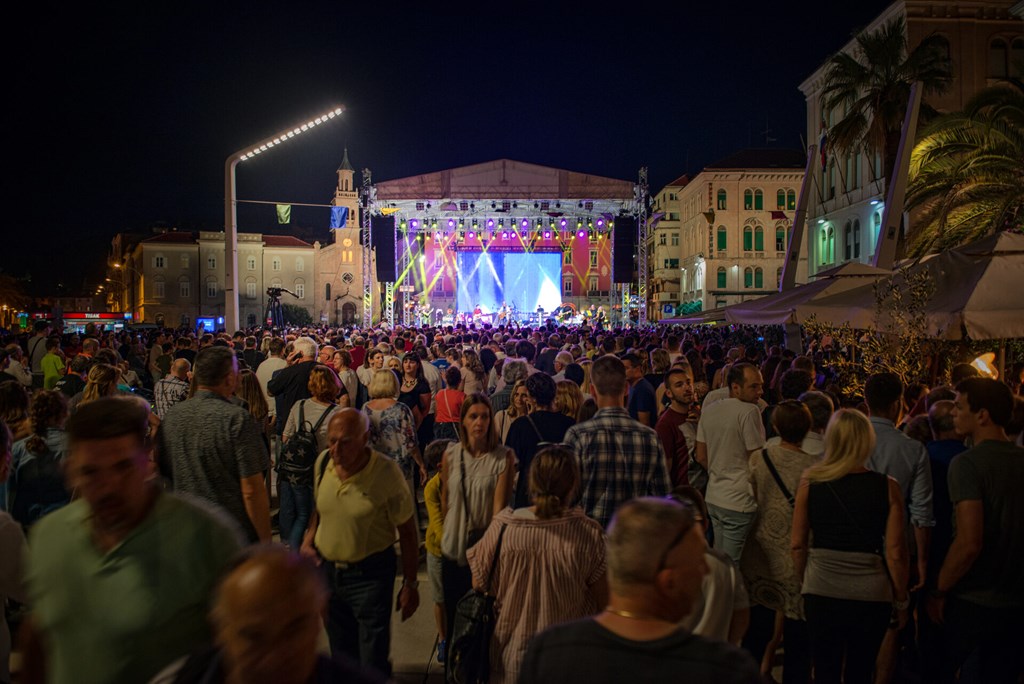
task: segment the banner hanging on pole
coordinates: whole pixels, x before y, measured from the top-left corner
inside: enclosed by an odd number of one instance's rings
[[[290,223],[291,209],[292,209],[291,205],[286,205],[278,204],[276,207],[277,220],[279,224],[286,224]]]
[[[349,208],[334,206],[331,210],[330,229],[340,229],[345,227],[347,223]]]

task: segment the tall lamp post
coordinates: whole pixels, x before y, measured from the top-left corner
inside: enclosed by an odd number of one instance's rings
[[[225,162],[225,245],[226,249],[225,262],[225,327],[230,333],[239,329],[239,309],[237,259],[237,229],[235,168],[239,162],[246,161],[271,149],[298,135],[314,128],[338,116],[345,110],[339,106],[320,116],[239,150],[228,157]]]

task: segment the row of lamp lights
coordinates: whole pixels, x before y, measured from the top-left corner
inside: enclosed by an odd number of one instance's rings
[[[254,147],[247,152],[243,153],[238,157],[239,161],[244,161],[252,158],[283,142],[311,129],[334,118],[342,113],[343,109],[338,107],[299,126],[289,131],[285,132],[263,144]]]

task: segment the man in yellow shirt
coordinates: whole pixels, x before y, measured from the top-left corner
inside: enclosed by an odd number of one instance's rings
[[[320,456],[315,468],[314,493],[315,508],[303,540],[302,552],[327,565],[331,592],[326,623],[332,654],[343,653],[390,676],[390,614],[396,571],[394,544],[397,534],[400,544],[403,580],[397,603],[404,622],[418,608],[418,536],[413,513],[413,501],[401,471],[395,462],[368,447],[369,421],[364,414],[348,407],[338,411],[331,417],[328,427],[328,450]]]

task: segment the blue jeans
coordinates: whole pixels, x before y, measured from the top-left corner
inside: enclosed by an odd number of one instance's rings
[[[396,574],[396,555],[392,546],[348,567],[338,567],[326,558],[323,563],[326,570],[331,593],[329,601],[326,627],[333,656],[344,654],[388,676],[391,670],[389,661],[391,612]]]
[[[284,477],[279,477],[277,485],[279,498],[279,525],[281,541],[294,550],[298,551],[312,512],[313,498],[313,486],[293,485]]]
[[[734,511],[707,504],[709,516],[712,522],[714,537],[714,547],[720,550],[730,557],[735,563],[739,564],[747,537],[753,525],[757,512],[744,512]]]

